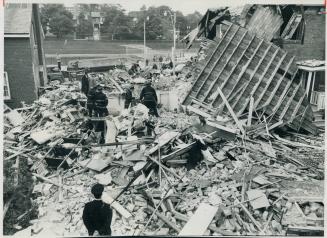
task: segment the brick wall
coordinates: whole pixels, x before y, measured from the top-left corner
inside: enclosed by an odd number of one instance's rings
[[[325,15],[323,14],[318,15],[317,13],[306,13],[305,16],[306,23],[305,27],[304,40],[304,44],[283,44],[283,48],[290,53],[296,57],[296,61],[303,60],[312,59],[325,60]]]
[[[14,108],[21,107],[20,101],[24,101],[27,103],[32,103],[36,98],[36,91],[34,79],[33,75],[32,62],[32,53],[30,43],[30,39],[26,38],[4,38],[4,69],[8,74],[9,83],[11,95],[11,100],[5,101],[7,105]]]

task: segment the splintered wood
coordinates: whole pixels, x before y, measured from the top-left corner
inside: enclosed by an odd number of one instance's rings
[[[201,203],[194,214],[186,224],[183,228],[179,234],[179,236],[185,236],[192,235],[201,236],[203,235],[210,224],[213,218],[218,210],[218,207],[214,207],[209,205],[205,203]]]

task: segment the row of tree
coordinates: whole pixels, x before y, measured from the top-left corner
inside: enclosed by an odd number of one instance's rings
[[[62,5],[58,4],[47,4],[42,6],[40,12],[43,29],[45,33],[49,32],[60,38],[75,33],[80,38],[84,38],[93,35],[93,24],[91,14],[93,12],[100,12],[101,16],[103,20],[100,25],[100,29],[102,37],[114,40],[121,39],[119,40],[132,39],[139,40],[143,39],[143,35],[144,21],[146,26],[146,37],[148,40],[163,39],[171,40],[173,36],[173,20],[172,9],[167,6],[151,7],[142,6],[140,10],[127,13],[120,4],[79,4],[79,15],[76,17]],[[199,12],[195,11],[194,13],[184,16],[182,12],[176,11],[176,29],[179,37],[183,37],[197,25],[202,16]]]

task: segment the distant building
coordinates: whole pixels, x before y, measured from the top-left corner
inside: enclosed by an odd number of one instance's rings
[[[97,11],[93,11],[92,13],[91,11],[91,15],[93,26],[93,39],[96,40],[100,40],[101,38],[100,30],[102,23],[103,25],[104,18],[101,13],[102,12]]]
[[[40,21],[38,4],[6,4],[4,11],[4,100],[7,105],[13,108],[21,107],[21,101],[31,103],[38,98],[38,88],[45,85],[47,82],[46,68],[43,44],[44,36]]]

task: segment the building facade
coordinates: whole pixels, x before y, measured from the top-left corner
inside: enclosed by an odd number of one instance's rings
[[[43,47],[43,41],[44,37],[40,21],[39,12],[39,8],[37,4],[6,4],[4,12],[4,77],[5,81],[4,96],[4,101],[10,108],[17,108],[22,106],[21,102],[31,103],[38,98],[38,88],[45,85],[47,81],[45,57]]]

